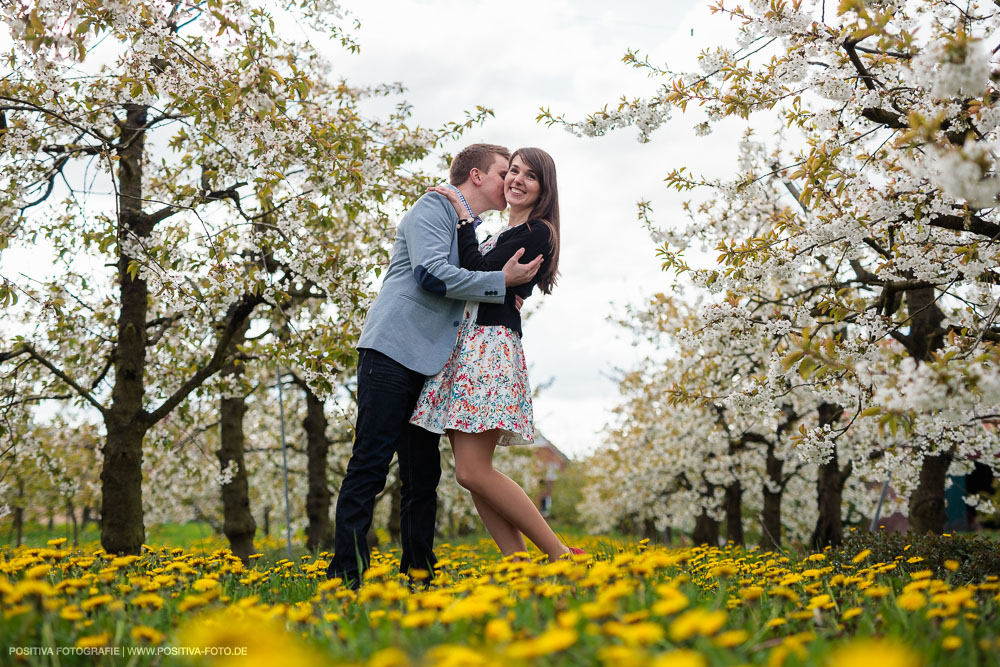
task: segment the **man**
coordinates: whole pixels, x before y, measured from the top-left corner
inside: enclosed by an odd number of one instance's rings
[[[358,412],[353,450],[337,502],[333,558],[328,568],[327,578],[340,577],[355,589],[371,560],[366,538],[372,522],[375,498],[384,487],[393,452],[397,454],[401,484],[401,572],[417,569],[433,571],[436,560],[433,550],[436,510],[436,488],[440,478],[439,436],[408,423],[425,379],[443,368],[455,345],[466,300],[502,304],[506,288],[530,281],[541,265],[542,255],[523,265],[519,261],[523,248],[498,272],[472,272],[459,268],[456,231],[459,217],[445,197],[431,192],[422,197],[401,219],[384,284],[368,313],[358,346]],[[450,182],[464,197],[469,217],[506,208],[503,185],[510,154],[506,147],[476,143],[457,153],[450,168]]]

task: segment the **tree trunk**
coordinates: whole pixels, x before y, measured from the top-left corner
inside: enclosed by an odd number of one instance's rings
[[[952,454],[948,452],[933,456],[925,456],[922,462],[918,485],[909,498],[910,528],[915,533],[933,532],[942,533],[947,519],[945,509],[945,486],[947,471],[952,459]],[[905,343],[910,354],[920,362],[929,361],[933,352],[943,345],[944,333],[940,326],[945,317],[934,300],[935,294],[934,287],[907,291],[906,296],[907,309],[910,319],[910,331]]]
[[[695,527],[692,535],[692,539],[695,545],[707,544],[710,546],[717,546],[719,535],[719,522],[704,512],[697,517]]]
[[[271,532],[270,519],[270,513],[271,509],[270,506],[266,506],[263,511],[263,528],[265,536],[269,536]]]
[[[909,518],[911,532],[919,534],[928,532],[942,533],[947,519],[945,508],[944,489],[948,471],[953,456],[949,453],[940,455],[925,457],[922,463],[918,485],[909,498]]]
[[[835,547],[841,545],[843,541],[842,512],[842,494],[846,479],[850,476],[851,466],[850,462],[842,471],[839,466],[839,461],[835,451],[831,460],[819,467],[817,481],[817,499],[819,512],[814,530],[810,539],[810,543],[815,549],[820,550],[827,546]]]
[[[763,489],[762,532],[760,546],[763,551],[779,551],[782,538],[781,507],[784,485],[782,477],[784,461],[775,456],[776,443],[768,441],[766,449],[766,477]],[[771,491],[769,486],[777,490]]]
[[[217,453],[221,471],[225,471],[235,465],[234,475],[230,482],[221,487],[224,520],[223,531],[229,542],[232,553],[241,559],[246,567],[252,565],[249,557],[254,551],[253,539],[257,527],[251,512],[244,452],[245,438],[243,423],[246,410],[246,402],[241,390],[237,389],[239,395],[220,398],[220,447]],[[221,371],[221,376],[230,378],[237,383],[244,372],[242,361],[232,358]],[[234,357],[244,340],[249,324],[248,319],[236,332],[231,340],[227,356]]]
[[[734,544],[742,546],[744,543],[744,537],[742,521],[742,488],[741,483],[738,479],[726,487],[725,494],[726,522],[726,539]]]
[[[390,513],[387,527],[390,537],[390,541],[397,544],[401,542],[401,530],[400,526],[401,508],[401,483],[398,479],[390,490]]]
[[[643,528],[642,533],[643,539],[647,539],[654,542],[661,542],[661,537],[658,531],[656,530],[655,521],[650,518],[645,518],[643,521]]]
[[[147,114],[144,106],[128,104],[118,153],[119,213],[117,232],[119,246],[118,277],[120,292],[119,313],[114,362],[115,374],[111,407],[103,414],[107,431],[102,468],[101,544],[108,553],[138,554],[145,539],[142,502],[142,442],[148,427],[143,409],[148,289],[146,281],[128,274],[132,258],[126,249],[150,233],[141,210],[142,194],[142,161]]]
[[[72,502],[67,501],[66,511],[72,527],[72,542],[73,546],[78,546],[79,542],[78,525],[77,520]]]
[[[815,549],[820,550],[827,546],[839,546],[843,541],[842,512],[842,494],[845,483],[851,472],[850,462],[842,471],[839,465],[839,458],[835,446],[830,460],[819,466],[817,481],[817,504],[819,512],[810,543]],[[820,426],[832,424],[838,420],[842,412],[842,407],[822,402],[818,409]]]
[[[303,424],[307,439],[307,486],[306,509],[308,521],[307,531],[307,548],[312,551],[329,550],[333,548],[333,527],[330,514],[331,494],[327,477],[327,461],[330,444],[326,432],[328,422],[325,416],[323,403],[304,382],[300,385],[305,392],[307,411]]]

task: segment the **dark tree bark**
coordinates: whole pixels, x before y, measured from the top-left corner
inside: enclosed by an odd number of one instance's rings
[[[784,487],[783,472],[784,461],[775,456],[776,443],[770,440],[766,444],[766,456],[765,463],[767,479],[763,487],[762,532],[760,544],[761,549],[765,551],[779,551],[782,538],[781,505]],[[769,483],[777,490],[774,491],[769,490]]]
[[[13,535],[12,541],[16,547],[22,546],[23,534],[24,508],[20,506],[15,506],[13,509],[12,529]]]
[[[947,471],[953,456],[949,453],[936,456],[925,457],[922,463],[918,485],[911,495],[909,500],[910,528],[912,532],[920,534],[928,532],[942,533],[947,519],[945,508],[944,489],[947,477]]]
[[[642,538],[655,542],[661,542],[661,537],[659,531],[657,531],[654,520],[650,518],[645,518],[643,522]]]
[[[851,472],[850,462],[843,470],[839,465],[839,458],[835,447],[831,459],[819,467],[817,481],[817,501],[819,513],[810,541],[814,548],[819,550],[827,546],[839,546],[843,541],[842,510],[842,497],[844,485]],[[820,426],[831,424],[838,420],[842,412],[842,407],[823,402],[818,408]]]
[[[129,275],[129,267],[134,258],[121,251],[118,262],[118,280],[120,291],[120,306],[114,362],[115,374],[111,406],[105,413],[106,437],[101,475],[102,489],[102,521],[101,544],[108,553],[138,554],[145,539],[142,502],[142,442],[148,427],[143,411],[148,289],[146,281]],[[147,110],[144,106],[128,104],[122,131],[118,166],[119,212],[117,235],[122,248],[149,234],[142,223],[142,161]]]
[[[308,488],[306,502],[306,509],[308,521],[307,534],[307,548],[313,551],[330,550],[333,546],[333,526],[330,514],[331,496],[327,478],[327,460],[330,444],[326,434],[327,424],[323,403],[303,381],[300,385],[305,392],[307,409],[307,414],[303,424],[307,438],[307,468]]]
[[[79,543],[78,536],[79,538],[79,528],[75,512],[75,509],[72,502],[67,501],[66,511],[72,527],[72,544],[77,547]]]
[[[909,517],[911,530],[916,533],[932,532],[942,533],[947,519],[945,509],[945,487],[947,469],[953,459],[950,451],[923,458],[917,489],[911,494],[909,504]],[[910,332],[902,341],[911,355],[921,362],[929,360],[933,352],[943,345],[945,333],[941,326],[945,316],[935,302],[934,287],[907,291],[906,296],[907,309],[910,319]]]
[[[401,540],[401,529],[400,525],[401,509],[401,483],[398,479],[390,490],[390,513],[387,526],[391,541],[398,544]]]
[[[270,518],[270,514],[271,510],[270,506],[266,506],[263,511],[263,527],[264,535],[269,536],[271,533]]]
[[[697,517],[694,530],[692,534],[692,539],[695,545],[707,544],[710,546],[717,546],[719,535],[719,522],[704,512]]]
[[[221,487],[224,520],[223,531],[229,542],[232,553],[241,559],[246,567],[251,565],[250,555],[255,552],[253,538],[257,527],[250,508],[247,474],[245,464],[245,438],[243,421],[246,411],[246,398],[241,395],[220,398],[220,447],[217,454],[222,472],[235,465],[235,474],[231,481]],[[236,331],[229,344],[229,354],[233,356],[244,341],[249,323],[249,319]],[[237,380],[244,372],[243,363],[232,358],[221,371],[222,375]]]
[[[12,509],[12,530],[11,541],[17,547],[21,546],[23,540],[24,506],[24,484],[22,478],[16,477],[17,487],[17,501]]]
[[[742,487],[741,483],[738,479],[726,487],[725,494],[726,524],[726,539],[734,544],[742,546],[744,543],[744,535],[742,521]]]

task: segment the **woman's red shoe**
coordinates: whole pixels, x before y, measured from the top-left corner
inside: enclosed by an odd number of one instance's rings
[[[571,554],[578,555],[584,555],[587,553],[582,549],[574,547],[568,547]]]

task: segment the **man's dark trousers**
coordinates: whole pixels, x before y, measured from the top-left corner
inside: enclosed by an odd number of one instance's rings
[[[439,446],[440,436],[410,424],[409,420],[426,378],[373,349],[361,349],[359,354],[357,395],[358,413],[352,454],[337,502],[335,518],[334,555],[327,571],[327,578],[340,577],[356,586],[370,563],[367,535],[372,523],[376,495],[383,490],[393,454],[397,453],[401,486],[400,528],[402,548],[400,571],[405,573],[411,568],[433,570],[436,560],[433,551],[436,510],[436,489],[441,475]]]

